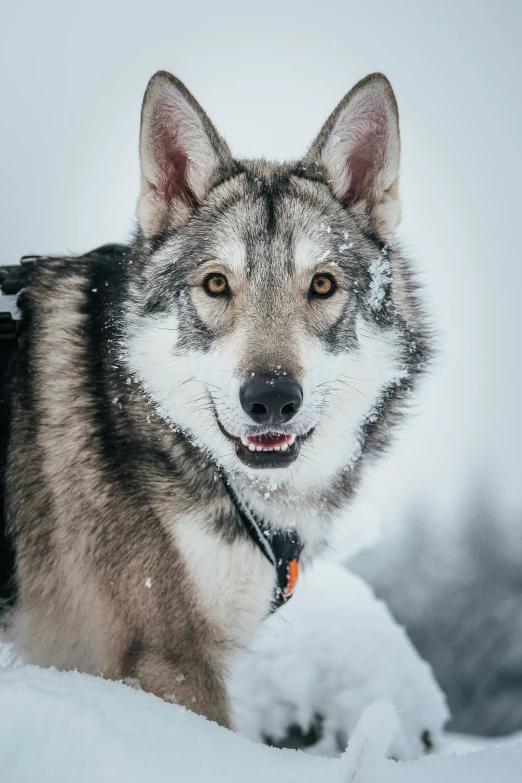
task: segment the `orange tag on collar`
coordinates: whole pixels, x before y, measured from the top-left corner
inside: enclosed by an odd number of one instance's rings
[[[283,598],[289,598],[293,593],[298,580],[299,572],[299,565],[297,559],[294,559],[289,562],[287,572],[287,583],[283,593]]]

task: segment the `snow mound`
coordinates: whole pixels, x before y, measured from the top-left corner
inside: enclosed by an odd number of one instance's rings
[[[240,732],[256,741],[288,746],[296,737],[295,748],[308,744],[308,752],[335,757],[343,752],[364,708],[378,699],[392,703],[402,719],[389,750],[390,756],[403,761],[418,758],[431,746],[437,749],[442,743],[442,729],[449,716],[444,697],[435,681],[430,668],[417,654],[402,628],[395,622],[384,603],[378,601],[364,581],[332,563],[321,562],[303,576],[291,601],[266,621],[247,652],[237,659],[233,668],[230,686],[236,723]]]
[[[73,672],[64,673],[30,666],[0,669],[0,780],[11,783],[168,783],[281,783],[470,783],[519,783],[522,766],[522,744],[456,757],[428,757],[404,764],[386,760],[383,755],[397,719],[390,705],[376,703],[366,710],[352,738],[349,750],[341,759],[332,759],[260,745],[172,704],[168,704],[153,696],[118,683]]]
[[[122,684],[73,672],[60,672],[28,666],[2,670],[0,674],[0,780],[12,783],[132,783],[173,783],[179,781],[194,783],[213,781],[265,783],[269,771],[273,780],[288,781],[318,780],[335,781],[335,768],[329,760],[310,759],[303,755],[258,745],[176,705],[168,704],[153,696]]]

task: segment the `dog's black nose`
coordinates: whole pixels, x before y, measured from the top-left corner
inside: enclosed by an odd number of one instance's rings
[[[240,402],[245,412],[257,423],[267,423],[280,424],[290,421],[302,404],[302,392],[300,387],[295,381],[288,379],[282,379],[267,375],[259,375],[243,385],[240,390]]]

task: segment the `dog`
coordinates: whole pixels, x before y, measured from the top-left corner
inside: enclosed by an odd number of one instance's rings
[[[178,79],[160,71],[150,81],[143,101],[140,137],[141,184],[135,238],[127,248],[37,264],[18,302],[23,317],[12,386],[5,489],[7,521],[15,553],[15,602],[9,614],[10,634],[27,662],[125,680],[229,728],[231,722],[226,683],[228,665],[272,610],[289,599],[300,572],[326,547],[330,528],[352,497],[366,461],[384,449],[430,356],[430,335],[411,268],[394,235],[400,216],[398,184],[400,149],[398,111],[392,88],[383,74],[373,74],[360,81],[338,105],[303,158],[294,164],[235,160],[199,104]]]

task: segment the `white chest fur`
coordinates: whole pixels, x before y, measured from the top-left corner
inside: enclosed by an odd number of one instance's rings
[[[183,557],[201,609],[226,642],[234,647],[242,646],[257,629],[260,623],[268,615],[275,588],[275,570],[254,543],[248,538],[241,538],[229,543],[217,532],[208,527],[203,520],[188,515],[177,521],[174,536],[178,547]]]

